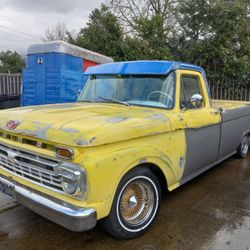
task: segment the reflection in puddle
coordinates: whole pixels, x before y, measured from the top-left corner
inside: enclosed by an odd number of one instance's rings
[[[249,249],[250,243],[250,217],[243,217],[240,222],[236,225],[224,226],[221,230],[217,232],[213,238],[207,242],[206,243],[202,249],[208,249],[219,250],[223,249],[232,250],[238,250]]]

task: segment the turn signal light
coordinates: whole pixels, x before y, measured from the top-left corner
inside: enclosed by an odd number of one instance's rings
[[[56,146],[55,151],[56,156],[61,158],[68,159],[72,159],[74,155],[74,151],[71,149],[57,147]]]

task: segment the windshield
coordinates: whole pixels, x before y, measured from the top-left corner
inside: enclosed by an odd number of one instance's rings
[[[120,104],[159,107],[171,109],[174,103],[174,74],[173,72],[168,75],[161,76],[139,75],[91,75],[88,80],[85,87],[79,97],[77,101],[84,102],[112,102]]]

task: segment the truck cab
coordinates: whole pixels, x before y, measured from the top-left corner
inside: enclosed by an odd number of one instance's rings
[[[14,198],[18,202],[45,217],[73,231],[84,231],[93,228],[98,220],[107,232],[120,239],[127,239],[139,236],[146,232],[153,223],[159,210],[162,190],[173,190],[234,154],[242,158],[247,157],[250,128],[250,103],[211,100],[204,68],[185,63],[165,61],[136,61],[129,62],[109,63],[88,68],[85,74],[88,80],[77,101],[72,103],[25,107],[0,112],[0,191]]]

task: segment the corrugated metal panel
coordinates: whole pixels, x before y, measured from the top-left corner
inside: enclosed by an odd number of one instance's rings
[[[87,79],[87,78],[83,76],[83,71],[89,66],[95,65],[101,62],[110,62],[112,59],[102,55],[62,42],[54,42],[50,43],[30,46],[28,51],[28,55],[26,69],[23,70],[23,100],[22,104],[25,106],[34,105],[59,103],[66,102],[72,102],[76,100],[78,92],[83,86]],[[84,57],[88,57],[85,63],[85,61]],[[89,61],[89,59],[96,60],[97,61]],[[79,55],[75,53],[79,51]]]
[[[59,103],[64,102],[72,102],[76,100],[79,89],[82,89],[84,83],[83,78],[83,73],[82,71],[83,59],[72,56],[55,53],[50,54],[42,54],[32,55],[28,56],[28,60],[27,67],[23,72],[23,99],[22,104],[25,106],[47,104]]]
[[[22,104],[35,105],[36,103],[36,88],[35,90],[36,82],[35,72],[34,69],[29,68],[31,69],[27,69],[23,70],[22,79],[23,84],[22,87],[22,93],[23,91],[22,98]]]
[[[46,90],[45,88],[46,94],[45,92],[46,98],[46,103],[48,104],[57,103],[60,98],[60,71],[59,69],[47,68],[46,71]]]
[[[69,70],[61,70],[61,76],[60,95],[60,101],[63,102],[72,102],[76,100],[78,92],[83,88],[83,82],[82,75],[84,75],[80,72],[77,72]]]

